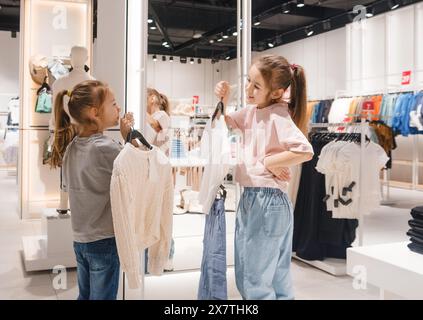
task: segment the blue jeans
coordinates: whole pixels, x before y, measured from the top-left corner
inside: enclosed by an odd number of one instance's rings
[[[74,250],[76,255],[77,265],[77,272],[79,292],[78,300],[116,300],[118,290],[120,270],[120,265],[115,238],[111,238],[89,243],[80,243],[74,242]]]
[[[227,300],[227,282],[226,273],[227,269],[226,256],[226,224],[224,203],[224,199],[216,199],[214,202],[209,214],[206,218],[203,246],[203,256],[202,260],[200,281],[198,295],[198,300]]]
[[[263,188],[245,188],[241,198],[237,213],[235,237],[235,272],[237,287],[244,300],[290,300],[294,298],[290,269],[292,253],[293,223],[293,212],[292,205],[286,194],[279,189]]]

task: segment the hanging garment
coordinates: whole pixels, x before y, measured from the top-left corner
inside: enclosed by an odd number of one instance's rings
[[[346,219],[359,219],[360,214],[368,214],[378,207],[382,198],[380,191],[380,171],[385,165],[389,159],[382,147],[373,142],[365,142],[365,151],[366,163],[361,165],[361,148],[360,144],[344,141],[335,141],[330,143],[323,148],[318,162],[316,168],[319,172],[325,174],[326,186],[326,198],[328,210],[332,212],[333,218]]]
[[[39,91],[36,104],[35,111],[35,112],[40,113],[51,113],[52,111],[52,97],[51,90],[50,92],[47,88],[43,88]]]
[[[416,134],[420,131],[423,131],[423,92],[419,92],[421,93],[416,94],[414,98],[413,104],[410,113],[410,129],[411,133]]]
[[[355,239],[358,221],[353,219],[333,219],[330,212],[327,209],[326,202],[323,201],[326,196],[325,177],[315,169],[320,154],[323,148],[328,142],[321,140],[322,141],[312,139],[311,143],[315,152],[314,158],[303,165],[301,178],[294,215],[294,227],[293,250],[300,258],[307,260],[323,260],[328,257],[346,259],[346,251],[351,245]]]
[[[227,300],[227,281],[226,274],[227,270],[226,255],[226,225],[224,199],[216,199],[213,204],[208,215],[206,217],[203,244],[203,254],[201,266],[201,273],[198,294],[198,300]]]
[[[123,270],[127,275],[130,288],[137,289],[140,285],[139,277],[140,263],[139,254],[148,248],[148,270],[150,274],[161,275],[168,260],[172,235],[173,215],[173,191],[172,170],[168,158],[156,147],[149,151],[144,151],[128,143],[117,157],[114,163],[110,194],[113,218],[113,223],[121,266]]]
[[[201,158],[207,160],[207,161],[202,178],[199,196],[199,201],[203,208],[203,213],[208,213],[210,210],[220,186],[223,182],[228,173],[231,166],[231,148],[230,146],[227,126],[222,116],[220,119],[213,122],[214,128],[212,128],[212,120],[209,121],[204,132],[201,144]]]
[[[350,106],[353,101],[353,98],[339,98],[341,99],[336,99],[333,103],[328,117],[329,119],[325,122],[334,123],[341,123],[345,121],[345,120],[349,118],[348,114],[350,110]]]

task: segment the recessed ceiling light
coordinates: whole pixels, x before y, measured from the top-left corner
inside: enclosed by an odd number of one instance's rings
[[[153,23],[153,19],[148,19],[148,24],[149,24]]]
[[[158,28],[155,26],[151,26],[150,29],[152,30],[156,30]]]
[[[232,36],[233,35],[234,36],[238,36],[238,32],[237,31],[233,32]]]
[[[195,33],[193,36],[194,39],[200,39],[202,36],[202,34],[200,33]]]
[[[268,47],[272,48],[276,47],[275,46],[274,42],[269,42],[268,45]]]
[[[214,39],[210,39],[209,42],[211,44],[212,44],[216,41]]]
[[[297,0],[297,7],[299,7],[300,8],[305,6],[304,1],[305,0]]]
[[[254,26],[258,26],[262,23],[260,21],[256,21],[254,24]]]

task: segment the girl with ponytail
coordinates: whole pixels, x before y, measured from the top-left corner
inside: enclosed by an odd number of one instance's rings
[[[160,148],[165,154],[169,156],[170,146],[170,142],[169,131],[171,122],[170,115],[170,105],[168,99],[165,95],[160,93],[156,90],[148,87],[147,92],[147,121],[150,126],[153,130],[147,133],[147,139],[154,145]]]
[[[224,116],[229,129],[236,129],[242,136],[242,159],[238,159],[235,175],[237,181],[244,189],[237,213],[235,239],[235,270],[237,286],[243,298],[251,300],[272,299],[293,299],[294,295],[290,271],[293,231],[293,207],[287,195],[290,172],[288,168],[310,160],[313,156],[313,149],[304,134],[307,130],[306,109],[306,83],[304,70],[301,66],[290,64],[284,57],[269,55],[257,59],[250,68],[246,93],[250,106],[234,113]],[[226,104],[230,95],[230,85],[224,81],[217,84],[215,94]],[[284,98],[290,91],[290,103],[286,102]]]
[[[102,133],[107,129],[120,124],[121,135],[125,140],[133,124],[133,117],[129,114],[120,120],[120,107],[116,102],[113,93],[109,87],[100,81],[86,81],[76,86],[71,92],[65,91],[58,93],[55,104],[55,136],[52,166],[62,168],[63,181],[62,188],[69,193],[72,226],[74,237],[74,249],[76,257],[79,293],[78,300],[115,300],[117,296],[120,266],[114,232],[110,200],[110,185],[114,161],[122,149],[121,145]]]

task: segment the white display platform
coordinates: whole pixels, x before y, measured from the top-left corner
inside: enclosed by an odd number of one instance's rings
[[[73,248],[73,237],[71,223],[70,214],[63,215],[59,215],[55,209],[44,209],[41,222],[42,226],[42,233],[40,236],[26,237],[22,237],[23,245],[24,264],[26,272],[46,270],[51,270],[58,266],[63,266],[68,268],[72,268],[76,267],[76,260]]]
[[[367,283],[371,284],[381,289],[381,299],[386,299],[389,297],[399,296],[407,299],[423,299],[423,255],[410,251],[407,246],[408,242],[396,243],[353,248],[347,250],[347,271],[349,276],[367,279]]]
[[[294,252],[293,254],[293,258],[300,261],[310,265],[335,276],[343,276],[347,275],[346,261],[342,259],[340,259],[328,258],[323,261],[319,261],[317,260],[313,261],[305,260],[301,258],[299,258]]]

